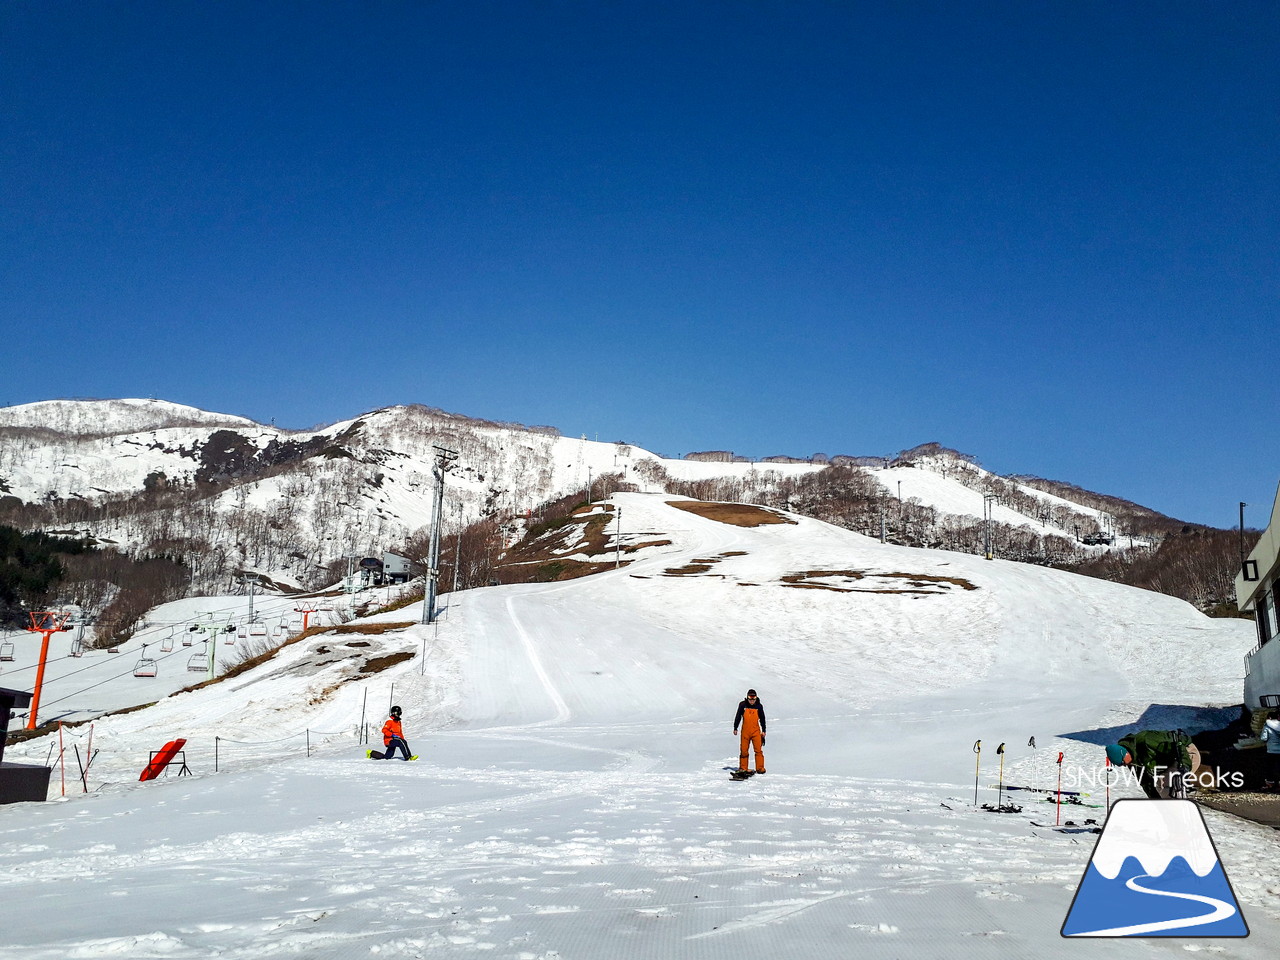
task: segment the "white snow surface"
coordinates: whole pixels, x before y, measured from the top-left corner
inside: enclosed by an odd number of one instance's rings
[[[625,568],[565,583],[495,587],[446,596],[446,616],[425,627],[415,606],[374,618],[415,624],[377,636],[323,634],[285,647],[272,660],[232,679],[93,723],[95,759],[85,794],[71,757],[65,791],[56,769],[49,803],[0,806],[0,956],[22,960],[77,958],[466,957],[549,958],[956,957],[1179,956],[1196,941],[1063,941],[1058,932],[1092,852],[1093,840],[1032,825],[1054,821],[1054,806],[1022,793],[1023,814],[987,814],[974,806],[976,761],[979,802],[996,803],[997,745],[1005,742],[1004,782],[1051,788],[1059,750],[1072,766],[1100,768],[1109,727],[1132,723],[1155,704],[1166,714],[1240,701],[1239,658],[1254,642],[1247,622],[1211,620],[1173,598],[1037,567],[883,544],[812,520],[740,529],[673,509],[662,495],[618,495],[628,538],[670,539]],[[1210,828],[1253,936],[1206,949],[1246,958],[1269,956],[1280,932],[1280,845],[1273,831],[1206,810]],[[757,688],[768,713],[767,775],[732,783],[725,770],[738,764],[733,712],[748,686]],[[418,762],[372,762],[357,737],[363,713],[377,724],[394,698]],[[151,750],[182,736],[193,776],[136,782]],[[5,761],[42,762],[53,745],[49,737],[10,746]],[[382,672],[360,673],[362,661],[396,652],[413,656]],[[87,753],[89,726],[66,728],[63,741]],[[666,575],[695,560],[712,561],[702,575]],[[1103,809],[1073,808],[1064,817],[1102,816]],[[809,586],[786,586],[780,578],[798,573]]]

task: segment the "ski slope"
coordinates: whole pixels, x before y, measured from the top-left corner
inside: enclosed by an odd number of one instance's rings
[[[413,607],[376,618],[415,625],[358,638],[323,635],[286,647],[272,660],[234,679],[96,722],[88,795],[71,773],[64,801],[56,771],[50,804],[0,806],[0,955],[28,960],[71,957],[288,957],[734,958],[750,953],[803,957],[842,953],[879,957],[1182,955],[1180,942],[1066,942],[1057,935],[1093,844],[1030,825],[1054,816],[1051,806],[1029,799],[1024,814],[992,815],[973,808],[976,759],[981,802],[996,802],[996,744],[1006,742],[1005,781],[1051,787],[1058,750],[1077,765],[1101,764],[1101,747],[1068,734],[1131,723],[1154,703],[1171,715],[1240,700],[1239,658],[1254,642],[1248,623],[1210,620],[1179,600],[1032,566],[887,545],[805,518],[747,529],[672,508],[669,496],[617,495],[627,541],[669,539],[624,568],[565,583],[496,587],[449,596],[446,617],[426,627]],[[1254,936],[1228,945],[1232,957],[1264,957],[1280,930],[1275,832],[1205,811]],[[724,771],[738,760],[732,713],[748,686],[758,689],[769,719],[766,775],[735,784]],[[379,722],[392,698],[402,705],[416,764],[370,762],[357,738],[363,716]],[[194,776],[137,784],[149,751],[182,735]],[[6,760],[44,760],[48,738],[9,747]],[[368,675],[358,665],[392,653],[409,659]],[[84,750],[86,727],[64,734]]]

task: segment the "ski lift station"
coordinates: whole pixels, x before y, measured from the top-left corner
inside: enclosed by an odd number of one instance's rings
[[[383,552],[380,557],[366,557],[359,560],[358,567],[364,585],[380,586],[388,584],[403,584],[417,574],[417,564],[408,559],[389,552]]]

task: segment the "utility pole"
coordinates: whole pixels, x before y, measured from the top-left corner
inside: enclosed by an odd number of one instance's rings
[[[616,511],[616,520],[617,524],[616,533],[616,542],[615,569],[620,568],[621,536],[621,519],[622,511],[620,505]]]
[[[432,528],[422,623],[429,623],[435,621],[440,557],[440,545],[445,475],[459,455],[456,451],[433,445],[435,460],[433,467],[433,475],[436,481]]]
[[[985,530],[984,539],[984,545],[985,557],[988,561],[993,559],[993,543],[991,526],[993,514],[993,504],[998,496],[991,494],[986,494],[984,497],[984,526]]]

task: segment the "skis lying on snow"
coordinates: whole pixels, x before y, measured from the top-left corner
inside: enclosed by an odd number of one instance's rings
[[[1061,802],[1062,806],[1069,806],[1099,809],[1103,808],[1103,804],[1086,803],[1074,796],[1068,797],[1064,796]],[[1049,803],[1051,804],[1056,803],[1056,799],[1051,796],[1044,798],[1041,802]]]
[[[1063,796],[1082,796],[1087,797],[1092,795],[1088,793],[1082,793],[1077,791],[1063,790],[1059,791],[1051,788],[1041,788],[1029,786],[1005,784],[1002,789],[1012,791],[1026,791],[1056,795],[1060,793]],[[997,789],[994,785],[990,789]]]

